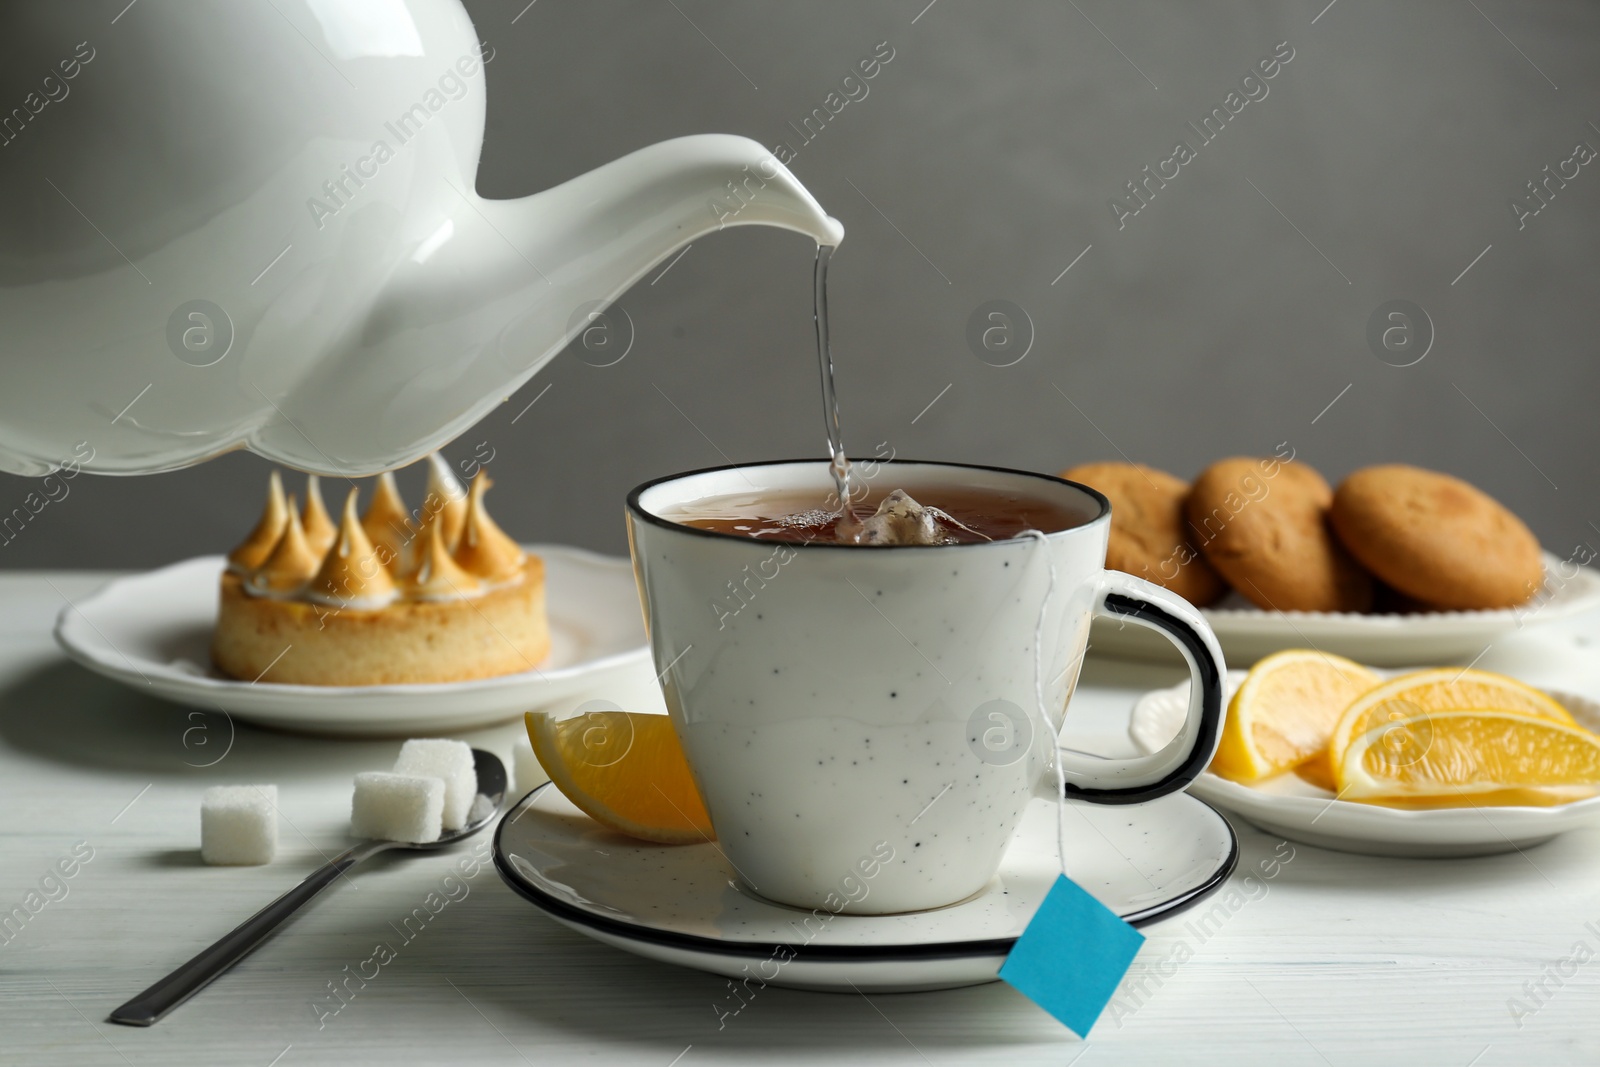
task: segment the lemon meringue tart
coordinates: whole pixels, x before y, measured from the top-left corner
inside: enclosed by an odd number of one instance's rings
[[[348,686],[465,681],[534,669],[548,654],[550,645],[543,561],[520,548],[488,515],[483,498],[492,483],[481,469],[467,491],[437,454],[431,458],[426,502],[416,512],[407,511],[391,474],[380,475],[365,514],[357,512],[358,490],[351,488],[336,526],[324,505],[316,477],[307,478],[304,508],[284,492],[279,473],[272,472],[264,513],[244,541],[230,553],[221,579],[219,615],[212,643],[212,658],[219,670],[236,679],[287,684]]]

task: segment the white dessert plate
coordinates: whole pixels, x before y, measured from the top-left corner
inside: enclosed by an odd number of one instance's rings
[[[1242,667],[1278,650],[1299,647],[1313,647],[1373,665],[1396,666],[1443,662],[1477,655],[1491,640],[1524,626],[1556,621],[1600,607],[1600,574],[1545,553],[1546,583],[1540,593],[1524,607],[1499,610],[1377,614],[1267,611],[1257,608],[1233,592],[1217,606],[1201,609],[1230,664]],[[1171,660],[1171,644],[1144,628],[1096,620],[1090,641],[1096,651],[1127,658]]]
[[[558,545],[528,545],[545,563],[552,650],[538,669],[479,680],[449,683],[338,687],[243,682],[223,676],[210,664],[209,645],[217,615],[218,583],[225,557],[200,557],[112,582],[59,614],[54,637],[70,657],[97,673],[181,704],[232,714],[245,721],[299,732],[348,736],[401,736],[421,731],[460,731],[502,721],[606,683],[614,674],[648,662],[649,655],[630,561]]]
[[[493,856],[498,872],[511,888],[563,925],[604,943],[644,957],[742,979],[749,977],[774,985],[817,990],[898,992],[950,988],[994,981],[1005,957],[1060,871],[1055,808],[1047,799],[1032,802],[996,876],[986,889],[960,903],[933,910],[882,916],[816,913],[769,902],[744,888],[716,845],[659,846],[620,836],[595,823],[546,783],[510,809],[495,832]],[[1226,819],[1205,803],[1180,793],[1141,805],[1112,807],[1070,802],[1067,823],[1070,877],[1133,925],[1146,925],[1191,907],[1219,889],[1237,863],[1238,843]]]
[[[1600,823],[1600,796],[1548,807],[1493,806],[1414,810],[1337,800],[1333,794],[1289,772],[1255,786],[1235,783],[1205,770],[1190,786],[1190,792],[1247,820],[1263,830],[1296,841],[1341,851],[1413,858],[1489,855],[1537,845],[1564,831]],[[1143,694],[1134,707],[1128,732],[1141,752],[1157,751],[1178,731],[1186,714],[1188,682]],[[1600,731],[1600,703],[1575,694],[1548,691],[1582,726]],[[1224,687],[1229,700],[1247,672],[1229,671]]]

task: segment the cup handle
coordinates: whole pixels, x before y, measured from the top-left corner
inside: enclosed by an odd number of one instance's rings
[[[1057,755],[1063,762],[1066,798],[1109,804],[1138,804],[1183,789],[1207,766],[1217,746],[1222,722],[1225,661],[1210,627],[1191,604],[1166,589],[1132,575],[1110,570],[1103,572],[1092,613],[1159,631],[1176,645],[1188,663],[1191,679],[1189,704],[1183,729],[1161,751],[1127,759],[1098,759],[1062,749]]]

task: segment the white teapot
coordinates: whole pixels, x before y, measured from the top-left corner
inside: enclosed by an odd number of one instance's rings
[[[831,246],[844,232],[783,166],[757,142],[725,134],[686,137],[647,147],[542,193],[515,200],[482,200],[473,187],[485,124],[485,64],[492,64],[459,0],[146,0],[125,6],[13,3],[0,6],[0,469],[35,475],[68,463],[104,473],[145,473],[189,465],[240,446],[304,471],[362,476],[412,461],[463,432],[546,363],[611,300],[675,250],[722,225],[784,226]]]

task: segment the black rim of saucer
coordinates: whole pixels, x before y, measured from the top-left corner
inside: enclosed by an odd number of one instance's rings
[[[555,918],[623,939],[713,955],[760,959],[770,958],[780,947],[812,962],[907,961],[1005,956],[1010,951],[1017,938],[875,946],[806,944],[798,946],[779,942],[733,942],[657,928],[594,914],[561,900],[532,885],[514,870],[501,840],[506,828],[553,783],[547,782],[525,795],[503,815],[493,835],[493,862],[501,878],[516,893]],[[1190,793],[1190,798],[1212,812],[1227,831],[1229,844],[1226,860],[1201,884],[1169,899],[1121,918],[1138,928],[1183,912],[1215,893],[1235,870],[1239,859],[1238,837],[1227,817],[1213,806]],[[796,915],[811,914],[796,908]]]
[[[630,517],[657,527],[693,536],[747,543],[750,539],[742,535],[695,527],[660,517],[644,508],[640,501],[643,494],[658,485],[704,474],[781,466],[826,466],[826,461],[819,459],[780,459],[745,463],[725,464],[661,476],[638,485],[626,496],[626,509]],[[952,468],[1023,477],[1067,486],[1082,492],[1098,503],[1099,510],[1095,517],[1056,533],[1073,533],[1110,519],[1111,503],[1103,493],[1087,485],[1040,472],[978,464],[930,460],[894,458],[876,461],[883,465]],[[1008,540],[968,543],[957,545],[899,545],[873,546],[874,552],[944,550],[975,550],[1016,543]],[[854,550],[861,546],[827,541],[784,541],[783,545],[803,551]]]

